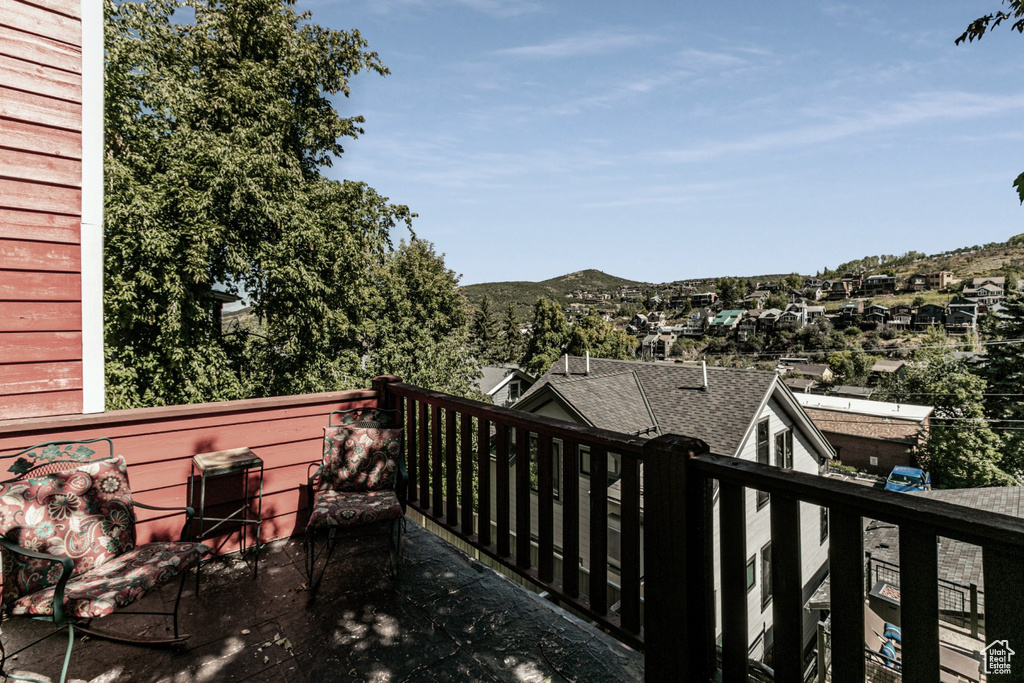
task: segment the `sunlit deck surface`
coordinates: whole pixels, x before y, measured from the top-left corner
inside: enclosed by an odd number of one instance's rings
[[[643,656],[476,562],[429,532],[409,522],[405,564],[397,581],[391,577],[385,539],[341,541],[315,600],[304,589],[302,543],[297,538],[264,546],[257,581],[236,555],[219,560],[203,568],[200,596],[196,598],[192,576],[183,595],[181,627],[193,637],[175,648],[147,648],[90,639],[76,644],[68,680],[100,682],[303,681],[573,681],[631,681],[643,679]],[[23,653],[7,666],[8,671],[32,672],[58,679],[66,640],[61,634]],[[136,632],[159,633],[170,627],[158,617],[136,617],[131,621],[114,616],[97,622],[97,627],[127,629],[134,623]],[[31,635],[46,633],[46,625],[19,620],[4,623],[4,644],[9,652]],[[152,600],[173,604],[177,583],[140,603],[139,609],[159,609]]]

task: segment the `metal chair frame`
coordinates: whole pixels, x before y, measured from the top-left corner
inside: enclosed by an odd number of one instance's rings
[[[396,579],[399,575],[400,566],[404,559],[404,546],[406,522],[408,476],[403,455],[400,451],[397,457],[398,472],[395,489],[403,514],[402,518],[351,528],[326,527],[311,528],[307,525],[304,537],[305,565],[308,590],[315,594],[323,577],[338,540],[388,534],[392,573]],[[401,426],[401,412],[397,410],[366,407],[330,412],[328,426],[363,426],[378,425],[387,429],[392,419]],[[322,457],[319,462],[309,463],[306,488],[308,506],[311,513],[315,493],[320,484],[323,465]],[[327,537],[321,542],[318,538],[324,530]],[[316,568],[322,557],[323,561],[318,574]],[[354,418],[346,422],[348,415]],[[380,420],[383,415],[388,420]]]
[[[65,613],[64,593],[73,570],[73,562],[71,558],[28,550],[0,536],[0,546],[13,553],[29,558],[62,565],[61,574],[54,588],[52,605],[53,613],[49,616],[25,616],[30,619],[54,623],[54,630],[15,651],[8,654],[0,641],[0,675],[13,680],[33,680],[6,673],[4,667],[7,660],[66,629],[68,638],[60,680],[65,683],[77,631],[94,637],[127,644],[164,645],[179,643],[189,638],[190,634],[179,634],[178,612],[187,572],[183,572],[180,578],[173,611],[118,611],[118,616],[154,615],[171,616],[173,624],[173,637],[143,637],[91,627],[92,618],[80,619]],[[43,476],[72,469],[89,463],[113,459],[113,444],[110,438],[46,442],[6,456],[0,456],[0,461],[16,459],[8,469],[15,476],[0,481],[0,485],[30,479],[32,475]],[[155,511],[182,511],[186,517],[180,537],[180,541],[186,541],[194,510],[190,507],[159,507],[132,501],[132,506]],[[95,457],[97,452],[85,444],[107,444],[107,454]],[[3,619],[12,619],[13,615],[3,614]]]

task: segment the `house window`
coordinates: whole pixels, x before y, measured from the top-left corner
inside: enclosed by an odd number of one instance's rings
[[[580,447],[579,452],[579,466],[581,474],[590,476],[591,471],[590,452],[588,447]]]
[[[769,443],[769,420],[766,418],[757,424],[756,432],[757,444],[757,462],[766,465],[770,464]],[[768,502],[769,496],[767,492],[757,491],[757,508],[760,509]]]
[[[771,543],[769,540],[762,548],[760,552],[761,556],[761,587],[762,609],[764,609],[770,604],[772,597],[771,580]]]
[[[514,402],[518,400],[520,395],[520,384],[517,380],[512,382],[510,382],[508,392],[508,399],[510,402]]]
[[[756,586],[756,556],[751,556],[746,564],[746,587],[748,594]]]
[[[793,449],[792,430],[788,429],[775,434],[775,466],[782,468],[792,469],[793,465]]]
[[[824,506],[820,508],[820,543],[823,544],[828,539],[829,533],[829,508]]]

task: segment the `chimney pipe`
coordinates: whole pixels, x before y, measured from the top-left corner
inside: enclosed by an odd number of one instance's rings
[[[707,392],[708,386],[707,369],[706,360],[702,360],[703,381],[703,385],[702,390]]]
[[[564,358],[564,374],[565,376],[569,376],[569,355],[565,353]]]
[[[585,357],[586,361],[585,370],[586,375],[589,376],[590,372],[590,362],[589,351],[588,349],[585,353]]]

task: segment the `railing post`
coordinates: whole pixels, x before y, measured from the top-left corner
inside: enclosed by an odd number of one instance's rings
[[[714,666],[714,645],[712,593],[713,589],[712,565],[708,560],[711,548],[710,515],[706,514],[706,479],[695,472],[688,472],[688,461],[691,456],[710,452],[706,443],[698,440],[667,434],[644,443],[645,499],[644,525],[645,593],[645,679],[660,681],[707,681],[712,674]]]
[[[865,594],[870,593],[873,584],[872,561],[872,551],[866,551],[866,566],[867,568],[865,578]]]
[[[978,601],[978,584],[975,582],[970,582],[970,614],[971,634],[973,638],[978,638],[979,634]]]
[[[378,407],[386,409],[396,409],[398,398],[388,391],[388,385],[394,383],[401,383],[401,378],[391,375],[375,376],[371,381],[371,388],[377,394]]]
[[[1024,548],[1007,544],[987,543],[982,546],[983,573],[985,585],[985,639],[990,645],[985,654],[988,659],[988,672],[998,671],[998,675],[990,675],[988,681],[1024,682],[1024,668],[1019,659],[1004,655],[1001,661],[1007,665],[1004,669],[992,660],[1000,656],[994,649],[1000,649],[1007,654],[1011,651],[1018,653],[1024,652],[1024,592],[1020,588],[1024,575]]]

